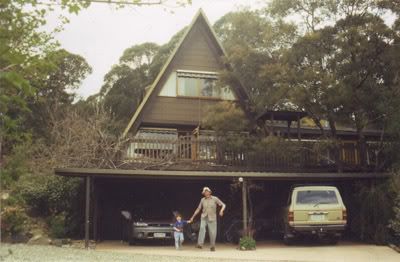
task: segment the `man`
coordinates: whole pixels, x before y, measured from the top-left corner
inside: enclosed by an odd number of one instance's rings
[[[191,221],[202,211],[201,215],[200,230],[199,232],[197,248],[202,248],[204,243],[206,228],[208,227],[210,242],[211,247],[210,248],[211,251],[215,251],[215,245],[217,230],[217,205],[221,207],[219,214],[222,218],[226,206],[218,197],[212,196],[212,190],[208,187],[204,187],[202,193],[204,196],[201,200],[198,206],[190,220]]]

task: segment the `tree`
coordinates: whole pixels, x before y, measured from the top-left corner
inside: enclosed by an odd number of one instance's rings
[[[283,108],[287,106],[286,94],[287,90],[276,79],[285,78],[284,74],[285,70],[279,62],[282,54],[292,43],[296,38],[297,34],[295,25],[286,23],[281,20],[273,21],[267,16],[260,11],[242,10],[238,12],[228,13],[216,22],[214,26],[217,35],[221,40],[227,52],[227,61],[231,66],[233,70],[223,72],[222,77],[222,81],[228,84],[234,83],[234,79],[240,79],[249,94],[252,105],[256,111],[262,111],[266,109]]]
[[[104,106],[113,116],[117,129],[121,130],[129,120],[140,104],[145,94],[146,88],[151,85],[175,46],[185,30],[181,30],[174,36],[171,39],[167,44],[160,46],[154,43],[146,43],[133,46],[125,50],[118,65],[114,65],[104,78],[104,83],[99,94],[95,95]]]
[[[47,14],[52,11],[51,7],[44,5],[38,5],[36,0],[1,0],[0,5],[0,34],[1,36],[0,47],[0,122],[2,127],[0,133],[0,146],[6,153],[9,152],[13,144],[21,142],[29,138],[29,133],[24,127],[24,117],[29,110],[28,104],[28,100],[34,97],[37,91],[36,87],[32,85],[31,81],[45,78],[46,70],[50,65],[44,58],[46,54],[52,51],[57,47],[57,43],[53,39],[53,33],[61,29],[56,27],[53,32],[46,32],[42,29],[46,21]],[[67,8],[71,11],[77,11],[81,8],[87,7],[89,3],[85,1],[71,0],[62,2],[60,7]],[[59,21],[61,26],[66,21]]]
[[[70,53],[62,49],[50,52],[43,60],[50,65],[45,68],[45,78],[41,79],[30,79],[31,85],[36,89],[36,93],[32,98],[28,99],[28,106],[30,110],[26,120],[26,126],[31,128],[33,135],[37,138],[49,138],[49,131],[55,122],[63,117],[74,101],[75,96],[73,91],[78,88],[85,77],[91,72],[91,68],[83,57]]]

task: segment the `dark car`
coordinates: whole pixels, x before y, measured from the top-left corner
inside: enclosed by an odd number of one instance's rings
[[[170,209],[160,207],[160,206],[152,208],[149,205],[144,207],[135,207],[132,212],[126,211],[122,211],[121,213],[126,219],[125,231],[127,232],[126,237],[130,245],[132,245],[141,240],[157,240],[172,241],[174,237],[173,232],[174,220],[175,222],[174,216],[175,212]],[[191,226],[184,227],[185,239],[191,240],[196,239],[196,234],[192,232]]]
[[[171,210],[165,210],[165,208],[156,207],[152,208],[148,206],[137,206],[131,211],[122,211],[121,213],[126,219],[125,231],[127,231],[126,237],[131,245],[140,240],[151,240],[155,239],[164,240],[173,240],[173,230],[174,216]]]

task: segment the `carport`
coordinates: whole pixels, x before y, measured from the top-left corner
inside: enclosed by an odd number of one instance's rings
[[[260,183],[268,183],[268,181],[289,181],[297,183],[325,182],[330,183],[334,181],[345,183],[348,181],[370,180],[381,179],[388,177],[388,173],[288,173],[266,172],[244,172],[188,171],[154,170],[134,170],[112,169],[78,168],[58,168],[54,170],[56,175],[68,177],[82,177],[85,181],[85,248],[89,247],[89,238],[98,239],[98,213],[99,209],[97,200],[99,196],[98,188],[103,184],[110,184],[114,181],[119,181],[120,184],[139,183],[144,187],[150,183],[168,182],[176,182],[176,183],[193,181],[196,186],[215,183],[230,183],[237,182],[241,183],[241,206],[243,226],[246,230],[248,216],[247,199],[247,185],[249,182]],[[189,192],[197,196],[198,201],[200,197],[199,192]],[[118,190],[117,186],[112,190]],[[192,204],[195,207],[197,203]],[[90,237],[91,230],[93,232]]]

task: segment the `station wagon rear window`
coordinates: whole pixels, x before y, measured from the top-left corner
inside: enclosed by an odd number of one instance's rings
[[[299,191],[297,192],[297,196],[296,203],[299,204],[338,204],[338,201],[335,190],[306,190],[304,191]]]

